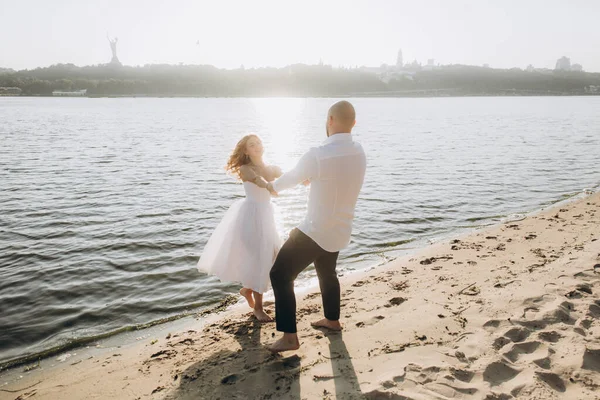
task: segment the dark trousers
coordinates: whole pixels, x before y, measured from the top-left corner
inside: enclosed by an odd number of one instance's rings
[[[340,286],[336,271],[336,265],[339,252],[332,253],[324,250],[305,234],[296,228],[291,233],[289,238],[282,247],[270,272],[270,276],[275,298],[275,317],[277,330],[287,333],[296,333],[296,302],[294,290],[294,282],[298,274],[314,262],[315,267],[318,277],[322,298],[324,313],[327,319],[337,321],[340,316]]]

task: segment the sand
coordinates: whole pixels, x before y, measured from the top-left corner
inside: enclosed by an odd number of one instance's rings
[[[309,322],[322,318],[320,296],[316,289],[298,299],[300,350],[273,356],[264,346],[274,341],[274,324],[259,324],[240,306],[207,320],[197,321],[181,332],[144,340],[74,361],[55,362],[58,366],[38,368],[0,388],[0,398],[14,399],[394,399],[600,399],[600,193],[513,221],[430,246],[414,254],[342,279],[342,334],[311,329]]]

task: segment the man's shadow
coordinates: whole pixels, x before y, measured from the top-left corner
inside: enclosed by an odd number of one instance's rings
[[[268,338],[261,338],[262,324],[252,317],[247,320],[239,321],[225,321],[218,329],[232,335],[239,344],[240,348],[221,350],[190,366],[180,374],[178,388],[165,397],[169,399],[209,399],[213,400],[246,399],[301,399],[299,381],[301,369],[301,359],[296,355],[285,357],[273,354],[267,350],[263,343]]]
[[[343,333],[327,331],[324,329],[320,329],[329,341],[330,358],[332,367],[332,373],[337,399],[364,399],[365,397],[361,390],[358,378],[352,362],[352,358],[349,353],[343,338]]]

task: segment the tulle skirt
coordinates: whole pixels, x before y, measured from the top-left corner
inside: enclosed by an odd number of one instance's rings
[[[208,241],[198,263],[198,270],[216,276],[223,281],[236,282],[259,293],[263,293],[268,289],[270,281],[269,273],[282,243],[276,227],[273,205],[267,201],[254,201],[246,198],[235,202],[228,210]]]

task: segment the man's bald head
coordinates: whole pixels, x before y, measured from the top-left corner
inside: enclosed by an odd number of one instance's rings
[[[330,107],[328,114],[327,131],[329,135],[340,133],[350,133],[355,124],[356,118],[355,110],[352,104],[347,101],[339,101]]]

